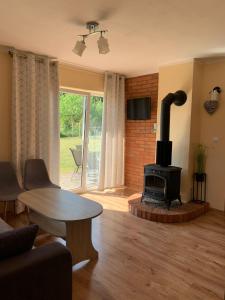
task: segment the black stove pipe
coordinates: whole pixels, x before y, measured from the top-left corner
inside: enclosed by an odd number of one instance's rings
[[[178,90],[178,91],[174,93],[170,93],[162,100],[161,107],[160,133],[160,141],[157,141],[157,152],[156,163],[162,166],[166,166],[171,165],[172,151],[172,143],[169,139],[170,127],[170,107],[172,103],[173,103],[178,106],[182,105],[186,102],[187,96],[185,92],[181,90]]]
[[[170,123],[170,107],[172,103],[173,103],[178,106],[179,106],[183,105],[186,101],[187,97],[185,92],[181,90],[178,91],[174,93],[170,93],[162,100],[161,109],[160,129],[160,140],[163,141],[169,141]]]

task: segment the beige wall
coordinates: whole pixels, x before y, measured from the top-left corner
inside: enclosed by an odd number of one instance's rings
[[[167,93],[182,89],[186,91],[188,95],[188,99],[185,105],[181,107],[172,106],[171,111],[171,133],[170,137],[173,142],[173,164],[183,168],[182,175],[182,184],[181,191],[184,200],[190,200],[191,187],[191,178],[193,171],[194,158],[193,157],[193,149],[199,141],[207,146],[207,159],[206,170],[208,177],[208,181],[207,198],[213,208],[224,210],[225,196],[225,92],[225,59],[209,60],[205,59],[176,65],[160,67],[159,72],[159,99],[161,100]],[[4,53],[0,52],[0,138],[1,142],[0,153],[0,160],[5,160],[10,159],[11,153],[11,82],[12,60],[8,53]],[[102,92],[104,87],[104,75],[86,70],[80,70],[70,66],[61,64],[59,70],[61,87],[93,91]],[[203,101],[209,98],[209,91],[215,86],[220,86],[223,91],[220,97],[220,106],[217,112],[211,116],[206,113],[203,107]],[[160,104],[159,100],[158,107],[158,121],[159,123]],[[218,142],[214,142],[214,138],[218,138]]]
[[[189,157],[190,155],[191,122],[192,102],[193,70],[194,72],[194,61],[182,64],[171,65],[160,67],[159,72],[159,89],[158,114],[157,120],[159,125],[160,121],[161,101],[169,92],[174,92],[178,90],[184,90],[187,94],[188,97],[186,103],[181,107],[173,105],[171,107],[170,137],[170,139],[173,143],[172,164],[178,166],[182,168],[181,192],[182,200],[185,201],[189,201],[191,193],[191,177]],[[157,132],[157,139],[159,136],[159,129]]]
[[[78,90],[94,91],[101,92],[104,90],[104,74],[102,73],[98,73],[91,71],[78,69],[72,66],[64,64],[60,64],[59,68],[60,86],[60,87]]]
[[[207,147],[207,159],[206,163],[207,183],[207,199],[212,207],[220,210],[224,210],[225,204],[225,59],[202,59],[187,63],[161,67],[159,71],[159,98],[160,100],[169,92],[173,92],[180,88],[188,93],[188,99],[185,105],[181,107],[171,106],[171,123],[170,138],[173,142],[173,165],[182,166],[182,180],[181,191],[183,199],[187,201],[191,199],[192,183],[192,175],[194,171],[195,160],[194,153],[197,144],[202,143]],[[219,86],[223,89],[220,98],[219,109],[213,115],[209,115],[203,107],[204,101],[209,99],[209,92],[214,86]],[[160,101],[158,102],[158,122],[160,122]],[[159,136],[159,131],[156,135]]]
[[[207,146],[207,151],[206,172],[208,177],[207,184],[208,185],[207,192],[207,199],[210,203],[212,207],[222,210],[224,210],[225,198],[225,59],[207,60],[201,60],[200,64],[202,69],[202,78],[200,88],[201,88],[200,107],[200,119],[199,123],[200,127],[200,142]],[[220,96],[219,109],[212,115],[208,114],[203,107],[204,101],[209,99],[209,91],[213,89],[216,85],[222,87],[222,92]],[[218,138],[218,142],[213,140]]]
[[[200,106],[201,92],[202,70],[202,65],[197,63],[194,59],[193,72],[192,97],[191,109],[190,130],[190,137],[189,152],[188,163],[189,167],[188,172],[189,183],[188,185],[191,192],[190,198],[189,200],[193,198],[192,194],[193,186],[193,174],[195,171],[195,154],[196,148],[200,141]]]
[[[12,59],[4,49],[0,51],[0,142],[0,160],[11,160],[11,90],[12,68]],[[104,88],[104,75],[93,72],[90,72],[86,70],[80,70],[73,67],[68,66],[64,65],[60,65],[59,71],[60,83],[61,88],[62,87],[83,90],[88,90],[93,91],[102,92]],[[2,210],[2,205],[0,202],[0,213]]]
[[[6,53],[0,52],[0,142],[1,140],[0,147],[0,160],[6,160],[10,159],[11,155],[11,117],[10,119],[11,113],[11,72],[12,68],[11,66],[12,60],[8,53]]]
[[[12,63],[12,59],[7,52],[0,51],[0,139],[1,143],[0,148],[0,160],[7,160],[11,158],[11,93],[11,83]],[[91,72],[90,71],[77,69],[73,67],[61,64],[59,69],[60,85],[61,87],[77,89],[82,90],[88,90],[93,91],[102,92],[104,88],[104,75],[99,73]]]

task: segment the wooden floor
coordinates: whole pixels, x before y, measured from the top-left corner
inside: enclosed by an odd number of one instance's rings
[[[187,223],[175,224],[167,224],[157,223],[135,217],[128,212],[127,198],[132,193],[127,190],[121,189],[116,191],[112,190],[104,193],[94,192],[84,195],[103,204],[104,208],[104,213],[94,221],[94,245],[99,251],[99,260],[95,263],[84,264],[73,268],[73,299],[80,300],[109,300],[113,299],[120,300],[162,300],[212,300],[223,299],[225,287],[225,217],[223,213],[211,209],[207,214]],[[23,218],[11,220],[11,224],[18,226],[25,222]],[[52,240],[48,237],[43,239],[40,243]]]

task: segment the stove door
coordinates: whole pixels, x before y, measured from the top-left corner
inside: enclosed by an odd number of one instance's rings
[[[153,174],[151,175],[145,175],[144,190],[144,196],[148,197],[155,200],[165,200],[167,183],[166,178],[163,177],[159,175]]]

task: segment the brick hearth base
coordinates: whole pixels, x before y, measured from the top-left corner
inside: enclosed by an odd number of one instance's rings
[[[149,203],[146,204],[140,201],[142,196],[139,194],[135,194],[128,198],[129,212],[138,217],[152,221],[164,223],[173,223],[186,222],[191,220],[201,215],[206,213],[209,209],[209,204],[207,203],[201,204],[197,204],[192,202],[186,203],[176,208],[172,207],[168,210],[163,208],[157,207]]]

